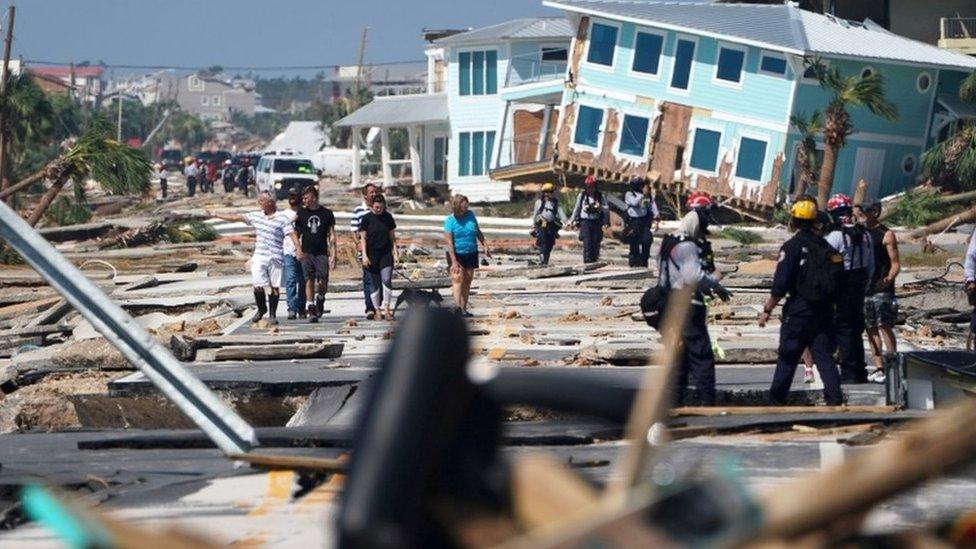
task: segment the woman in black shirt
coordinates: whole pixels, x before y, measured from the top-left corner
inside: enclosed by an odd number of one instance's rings
[[[392,320],[391,306],[392,296],[392,277],[394,264],[399,262],[395,232],[396,224],[392,215],[386,211],[385,198],[381,195],[375,195],[372,200],[369,212],[363,216],[359,225],[361,249],[363,260],[363,265],[370,277],[371,299],[380,319]]]

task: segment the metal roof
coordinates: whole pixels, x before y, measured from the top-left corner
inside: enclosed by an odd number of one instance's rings
[[[701,3],[684,1],[664,2],[642,2],[622,0],[543,0],[545,6],[694,33],[802,55],[812,54],[885,60],[964,69],[976,69],[976,59],[894,34],[871,22],[857,23],[800,9],[792,4]]]
[[[449,46],[523,39],[571,39],[575,32],[566,17],[538,17],[536,18],[522,18],[472,30],[437,40],[433,44],[443,46]]]
[[[395,96],[380,96],[337,122],[336,125],[342,127],[399,127],[426,123],[447,122],[448,118],[448,108],[446,94],[426,94]]]

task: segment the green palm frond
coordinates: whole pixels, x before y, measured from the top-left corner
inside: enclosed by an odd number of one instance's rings
[[[976,103],[976,71],[972,71],[963,81],[960,86],[958,94],[961,100],[970,103]]]
[[[102,118],[95,116],[85,131],[63,157],[64,170],[62,177],[70,178],[78,182],[87,178],[93,179],[98,182],[111,194],[141,194],[148,188],[151,169],[150,161],[141,150],[135,149],[114,139],[111,123]]]
[[[33,142],[46,140],[53,133],[54,125],[54,111],[46,94],[34,81],[30,73],[23,73],[16,75],[11,75],[7,83],[7,87],[4,93],[0,95],[0,108],[4,113],[3,121],[6,131],[13,143],[23,146]]]
[[[806,114],[802,112],[790,116],[790,125],[794,127],[800,134],[802,139],[813,138],[821,133],[823,129],[823,115],[821,111],[815,109],[808,119]]]
[[[887,100],[885,93],[885,79],[880,73],[875,73],[865,77],[850,77],[844,78],[845,86],[838,96],[846,105],[866,107],[872,113],[888,120],[894,120],[898,118],[897,106]]]

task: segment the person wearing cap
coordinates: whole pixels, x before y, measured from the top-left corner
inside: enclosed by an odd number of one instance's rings
[[[588,175],[584,183],[584,190],[578,196],[571,218],[571,224],[579,228],[579,237],[583,245],[583,263],[593,263],[599,260],[600,251],[603,235],[603,228],[609,225],[609,208],[605,196],[597,189],[596,178]]]
[[[827,210],[832,219],[831,230],[824,239],[844,258],[844,270],[835,312],[835,323],[842,383],[868,383],[868,375],[866,367],[863,337],[865,328],[864,309],[865,297],[873,275],[874,263],[874,252],[870,234],[863,226],[854,222],[852,200],[847,196],[839,192],[828,200]]]
[[[625,230],[629,243],[629,266],[647,268],[651,247],[653,242],[652,223],[660,218],[659,211],[655,202],[650,182],[639,176],[635,176],[629,181],[630,188],[625,192],[624,201],[626,205],[627,223]]]
[[[843,399],[839,374],[833,355],[836,345],[833,323],[837,289],[841,282],[843,259],[816,231],[817,205],[813,198],[804,196],[794,202],[790,209],[790,226],[797,231],[781,247],[770,293],[758,318],[759,327],[765,327],[776,305],[786,296],[786,301],[783,307],[777,363],[770,390],[770,401],[776,405],[786,405],[797,366],[804,349],[809,348],[823,381],[826,405],[842,405]]]
[[[544,266],[549,264],[550,256],[560,229],[567,222],[567,218],[554,193],[555,187],[552,183],[544,183],[541,189],[539,197],[535,202],[533,220],[533,232],[540,255],[539,263]]]
[[[287,317],[290,320],[307,318],[306,303],[306,282],[301,262],[297,256],[297,249],[294,241],[291,237],[283,239],[283,281],[286,295]],[[293,186],[289,189],[288,196],[289,208],[282,213],[288,220],[292,227],[297,217],[297,212],[302,208],[302,190],[297,186]]]
[[[198,183],[198,179],[200,176],[199,168],[197,167],[195,159],[188,157],[186,161],[186,165],[184,169],[184,174],[186,181],[188,196],[193,197],[195,194]]]
[[[689,379],[695,386],[698,399],[703,406],[715,405],[715,359],[707,324],[707,310],[704,300],[706,293],[728,302],[731,295],[720,283],[721,275],[715,272],[710,249],[706,238],[708,221],[704,200],[699,200],[698,205],[682,217],[676,234],[666,236],[662,241],[658,260],[659,276],[658,286],[672,291],[688,286],[695,287],[689,319],[682,332],[680,366],[675,382],[673,400],[674,407],[684,405]]]
[[[880,223],[881,207],[880,201],[870,200],[858,206],[864,218],[864,223],[873,243],[874,268],[865,299],[864,314],[865,326],[876,370],[868,375],[869,381],[880,383],[885,382],[884,356],[897,354],[897,343],[894,331],[894,326],[898,312],[898,305],[895,296],[895,280],[900,271],[900,260],[898,244],[895,232]],[[883,353],[883,348],[887,348],[887,353]]]

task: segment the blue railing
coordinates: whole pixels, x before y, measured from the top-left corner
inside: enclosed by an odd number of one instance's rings
[[[505,83],[505,87],[509,87],[546,81],[563,80],[569,63],[565,60],[556,60],[544,59],[545,55],[558,55],[558,52],[566,52],[566,50],[547,50],[545,54],[541,52],[532,54],[512,57],[509,64]]]

